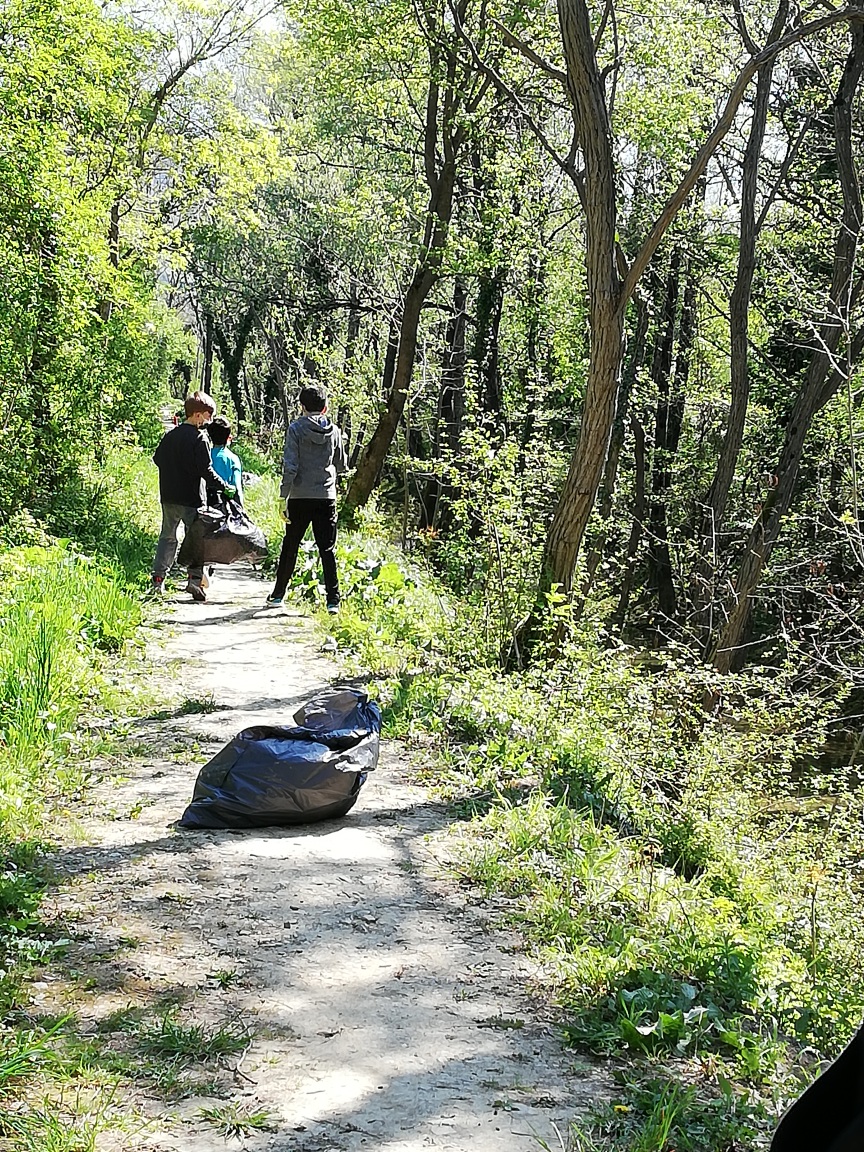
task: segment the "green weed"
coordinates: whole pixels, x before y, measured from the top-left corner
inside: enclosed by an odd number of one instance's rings
[[[231,1102],[223,1105],[200,1108],[199,1116],[214,1127],[226,1140],[232,1138],[240,1139],[258,1132],[274,1131],[276,1127],[276,1118],[265,1109],[254,1109],[241,1103]]]
[[[802,1042],[829,1056],[851,1035],[864,1013],[864,932],[858,914],[864,796],[853,773],[825,778],[801,770],[810,749],[818,748],[826,705],[796,694],[791,673],[741,675],[723,681],[727,713],[708,717],[702,709],[707,672],[679,651],[652,653],[650,661],[623,645],[602,647],[586,623],[551,664],[502,676],[481,616],[401,559],[386,590],[374,587],[378,552],[367,542],[346,557],[348,597],[340,615],[326,626],[360,666],[377,674],[386,734],[422,746],[429,778],[461,818],[457,871],[479,900],[491,897],[543,962],[570,1043],[645,1060],[709,1061],[735,1089],[731,1102],[719,1091],[665,1091],[653,1117],[644,1100],[627,1106],[605,1148],[701,1147],[692,1133],[705,1121],[704,1147],[725,1148],[723,1132],[747,1131],[758,1121],[739,1114],[738,1090],[771,1097]]]
[[[137,1035],[137,1047],[144,1054],[172,1061],[201,1062],[242,1052],[249,1046],[250,1037],[247,1031],[235,1025],[223,1025],[212,1028],[196,1024],[185,1025],[177,1019],[176,1013],[170,1011],[155,1024],[142,1027]]]
[[[221,969],[207,974],[207,978],[214,981],[222,989],[228,989],[232,987],[240,981],[241,977],[240,973],[236,970]]]
[[[179,715],[209,714],[219,709],[219,706],[215,700],[212,693],[206,693],[196,697],[188,697],[181,703],[177,711]]]
[[[0,829],[13,826],[16,836],[37,826],[47,798],[75,790],[83,781],[80,767],[82,736],[76,726],[82,709],[92,706],[105,686],[99,672],[107,654],[115,653],[136,628],[139,620],[138,605],[123,591],[112,572],[97,561],[81,555],[60,542],[50,547],[35,546],[11,549],[4,554],[0,586],[0,624],[5,640],[0,652]]]

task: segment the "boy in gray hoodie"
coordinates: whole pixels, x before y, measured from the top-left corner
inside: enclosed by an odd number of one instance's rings
[[[340,597],[335,555],[337,524],[336,501],[336,476],[348,470],[347,460],[340,431],[326,415],[327,401],[324,391],[319,386],[307,386],[300,391],[299,398],[302,416],[290,424],[286,435],[281,496],[285,498],[286,531],[280,554],[273,591],[266,600],[269,605],[281,605],[294,570],[300,544],[310,524],[322,564],[328,612],[338,612]]]

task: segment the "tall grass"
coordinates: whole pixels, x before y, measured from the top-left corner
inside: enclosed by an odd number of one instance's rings
[[[60,543],[7,549],[3,552],[0,580],[0,837],[16,839],[36,831],[50,798],[64,792],[79,779],[77,723],[82,712],[98,698],[101,684],[100,670],[108,654],[117,652],[139,622],[139,608],[111,568]]]

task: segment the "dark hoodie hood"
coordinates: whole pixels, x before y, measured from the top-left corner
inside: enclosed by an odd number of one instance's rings
[[[297,421],[298,429],[301,439],[310,441],[317,444],[322,444],[333,437],[334,426],[327,415],[304,415]]]

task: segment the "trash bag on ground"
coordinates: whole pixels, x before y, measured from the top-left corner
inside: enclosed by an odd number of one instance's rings
[[[267,542],[263,531],[253,523],[240,504],[233,500],[226,500],[223,506],[209,507],[201,511],[184,538],[176,562],[185,567],[213,564],[228,565],[243,560],[260,560],[267,555]]]
[[[377,767],[381,721],[380,711],[363,690],[339,686],[316,695],[294,714],[294,727],[256,726],[241,730],[199,773],[190,802],[179,823],[184,828],[241,828],[301,824],[345,815],[354,805],[368,773]]]
[[[782,1118],[771,1144],[771,1152],[860,1152],[864,1147],[864,1028],[862,1028],[839,1056],[792,1105]]]

